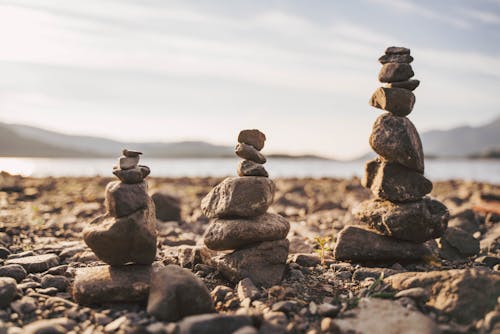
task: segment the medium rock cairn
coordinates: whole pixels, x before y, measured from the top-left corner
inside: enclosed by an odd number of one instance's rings
[[[125,149],[119,160],[118,166],[113,167],[113,173],[121,180],[111,182],[106,186],[105,203],[107,211],[105,215],[98,217],[83,231],[84,241],[94,252],[99,259],[113,266],[123,265],[127,263],[144,264],[149,265],[154,261],[156,254],[156,221],[154,204],[148,193],[148,187],[144,179],[150,174],[150,169],[146,166],[139,165],[139,160],[142,153]]]
[[[420,137],[415,127],[407,117],[412,111],[415,101],[415,96],[412,91],[417,88],[420,82],[412,78],[414,73],[410,64],[413,60],[409,49],[402,47],[389,47],[379,59],[383,65],[379,75],[379,81],[386,84],[374,92],[370,100],[370,105],[388,112],[378,117],[373,126],[370,142],[371,147],[380,156],[366,163],[365,174],[361,184],[371,190],[375,198],[362,203],[353,215],[374,230],[363,229],[353,226],[348,226],[339,234],[335,252],[336,259],[367,261],[402,260],[417,260],[427,255],[427,250],[423,242],[440,237],[446,229],[449,216],[447,208],[438,201],[425,196],[432,191],[432,183],[424,175],[424,156]]]
[[[274,200],[275,187],[263,165],[266,161],[265,157],[260,151],[264,146],[266,138],[264,134],[258,130],[242,130],[238,137],[238,143],[235,149],[236,155],[243,159],[239,163],[237,171],[239,177],[228,177],[218,185],[202,200],[201,207],[204,214],[212,219],[204,237],[204,241],[207,247],[213,250],[235,250],[231,253],[219,256],[213,259],[219,271],[228,279],[235,282],[247,277],[251,279],[256,285],[271,286],[280,282],[284,274],[288,253],[289,243],[286,237],[290,228],[288,221],[280,215],[266,212]]]

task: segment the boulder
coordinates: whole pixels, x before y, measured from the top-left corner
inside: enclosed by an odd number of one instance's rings
[[[155,316],[159,320],[172,322],[177,321],[187,316],[214,312],[210,293],[202,280],[197,277],[187,270],[175,265],[169,265],[152,273],[149,297],[147,308],[148,313]]]
[[[115,217],[122,217],[127,216],[137,211],[145,208],[150,203],[148,193],[148,187],[146,182],[144,182],[133,184],[127,184],[119,181],[109,182],[105,191],[105,206],[110,216]]]
[[[392,88],[380,87],[373,93],[369,102],[371,106],[384,110],[388,111],[397,116],[406,116],[411,113],[412,110],[415,103],[415,95],[409,90],[401,88]]]
[[[273,201],[275,189],[274,183],[269,178],[249,176],[250,177],[229,177],[224,180],[207,194],[201,203],[202,212],[209,218],[246,218],[255,217],[264,214]]]
[[[396,162],[420,173],[424,173],[424,157],[421,140],[415,127],[408,118],[395,116],[389,113],[385,113],[378,117],[373,126],[372,133],[370,137],[370,144],[374,151],[386,160],[392,162]]]
[[[425,245],[394,239],[360,227],[352,226],[346,226],[338,235],[334,250],[334,256],[336,260],[344,261],[363,262],[408,262],[421,260],[425,257],[431,255]]]
[[[210,224],[205,234],[204,239],[205,245],[209,248],[215,250],[223,250],[236,249],[251,244],[262,241],[269,241],[285,239],[290,229],[290,225],[288,221],[280,215],[270,213],[266,213],[251,219],[214,219]]]
[[[289,244],[287,239],[275,241],[267,241],[252,245],[215,258],[213,260],[221,274],[232,282],[236,283],[242,279],[248,277],[258,286],[270,287],[281,282],[285,271]]]
[[[394,203],[389,201],[379,200],[368,200],[360,204],[354,212],[354,216],[371,227],[386,235],[397,239],[415,242],[422,242],[440,237],[446,229],[449,216],[447,208],[440,202],[427,197],[419,201],[404,203]]]

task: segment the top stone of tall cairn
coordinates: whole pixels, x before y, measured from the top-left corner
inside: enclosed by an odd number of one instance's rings
[[[260,131],[257,129],[250,129],[246,130],[242,130],[239,134],[238,138],[238,142],[253,146],[253,147],[259,151],[264,147],[265,142],[266,138],[265,134]]]

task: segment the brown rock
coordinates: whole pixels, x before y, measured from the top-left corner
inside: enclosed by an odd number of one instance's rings
[[[377,174],[380,162],[380,158],[375,158],[365,163],[365,172],[361,181],[362,186],[369,188],[372,186],[373,180]]]
[[[285,272],[289,243],[287,239],[276,241],[266,241],[217,257],[213,259],[217,266],[217,269],[229,280],[235,283],[246,277],[250,278],[257,286],[269,287],[280,283]]]
[[[251,219],[234,219],[230,220],[224,219],[214,219],[211,223],[206,232],[204,237],[204,241],[207,247],[214,250],[224,250],[235,249],[261,241],[269,241],[285,239],[290,228],[290,224],[286,219],[279,215],[270,213],[266,213]]]
[[[117,176],[123,183],[131,184],[135,184],[140,183],[150,174],[150,170],[148,166],[139,165],[131,169],[121,169],[115,166],[113,169],[113,174]]]
[[[262,177],[231,177],[224,180],[207,194],[201,203],[202,212],[209,218],[244,218],[255,217],[264,214],[273,201],[275,189],[275,185],[270,179]]]
[[[258,164],[252,161],[248,160],[241,160],[238,166],[237,171],[238,175],[241,176],[255,176],[268,177],[268,173],[262,164]]]
[[[165,192],[161,191],[156,191],[151,197],[155,204],[156,216],[159,219],[163,221],[181,221],[181,204],[180,199]]]
[[[122,265],[131,262],[138,264],[150,264],[154,261],[156,254],[156,221],[154,205],[150,198],[148,208],[137,211],[129,216],[118,218],[107,215],[101,216],[92,221],[89,225],[83,232],[84,241],[94,252],[101,260],[111,265]]]
[[[389,113],[386,113],[379,116],[373,126],[372,133],[370,137],[370,144],[374,151],[386,160],[399,163],[407,167],[420,173],[424,173],[424,157],[421,140],[415,127],[409,119],[405,117],[400,117],[394,116]]]
[[[401,88],[391,88],[379,87],[373,94],[370,100],[370,105],[374,107],[388,111],[397,116],[406,116],[411,113],[415,102],[415,95],[409,90]]]
[[[449,213],[446,207],[440,202],[427,197],[419,201],[404,203],[393,203],[389,201],[377,200],[369,200],[362,203],[354,213],[355,217],[373,228],[386,235],[397,239],[415,242],[422,242],[440,237],[445,231],[449,217]]]
[[[394,239],[369,230],[354,226],[346,226],[343,230],[339,232],[335,245],[334,254],[335,259],[342,261],[344,260],[358,262],[386,262],[409,261],[420,260],[430,254],[424,245]]]
[[[199,315],[193,315],[185,318],[178,322],[178,328],[175,334],[234,334],[238,329],[249,326],[252,326],[253,322],[251,317],[246,315],[213,314],[212,314],[203,314]]]
[[[210,313],[214,312],[211,296],[203,281],[187,270],[175,265],[169,265],[152,273],[150,291],[147,309],[148,313],[155,316],[158,320],[173,322],[190,315]]]
[[[9,259],[5,261],[5,265],[9,265],[16,264],[21,265],[28,273],[32,273],[41,272],[48,270],[48,269],[59,265],[60,261],[59,257],[54,254],[44,254],[40,255],[27,256],[18,258]]]
[[[409,64],[410,63],[414,60],[412,56],[408,54],[385,54],[378,59],[381,64],[392,63],[405,63]]]
[[[449,315],[456,321],[460,323],[467,324],[483,318],[485,314],[494,309],[500,294],[500,274],[482,269],[453,269],[449,270],[428,272],[409,272],[397,274],[385,279],[385,282],[391,285],[394,290],[405,290],[411,288],[420,287],[426,289],[430,296],[427,305],[437,309]]]
[[[138,155],[137,156],[131,157],[123,156],[119,158],[119,163],[118,165],[120,169],[125,170],[131,169],[137,167],[138,164],[140,159]]]
[[[126,157],[138,157],[143,154],[142,152],[138,151],[131,150],[125,149],[123,149],[122,154]]]
[[[385,52],[386,55],[403,55],[407,54],[408,56],[410,53],[410,48],[392,46],[386,49]]]
[[[406,81],[394,82],[385,84],[385,87],[390,88],[400,88],[412,91],[416,89],[419,86],[420,82],[421,81],[414,79],[413,79]]]
[[[244,143],[239,143],[235,148],[235,152],[237,156],[241,157],[243,159],[249,160],[259,164],[263,164],[267,162],[266,157],[251,145],[248,145]]]
[[[127,184],[119,181],[109,182],[105,191],[105,206],[110,216],[117,217],[123,217],[131,214],[146,207],[150,201],[147,193],[148,189],[146,182],[144,182],[133,184]]]
[[[240,143],[244,143],[252,146],[259,151],[263,149],[266,139],[266,138],[265,134],[256,129],[251,129],[247,130],[243,130],[239,133],[238,138],[238,142]]]
[[[404,63],[385,63],[382,67],[379,73],[379,78],[378,76],[379,81],[384,83],[393,82],[406,81],[415,75],[412,69],[411,65]]]
[[[441,244],[443,249],[446,253],[447,249],[445,248],[451,248],[447,251],[449,251],[458,253],[458,257],[468,257],[476,255],[480,252],[480,244],[479,240],[475,238],[470,234],[463,230],[459,228],[453,227],[449,227],[446,231],[441,238]]]
[[[376,197],[394,202],[406,202],[419,200],[427,194],[431,192],[433,187],[432,182],[427,179],[423,175],[397,163],[386,162],[379,159],[375,159],[376,173],[371,182],[370,188]],[[372,164],[369,168],[375,168]],[[371,177],[367,175],[365,178]]]
[[[117,267],[104,266],[79,268],[76,272],[72,290],[74,300],[78,303],[86,305],[109,303],[144,303],[148,297],[152,266],[130,265]]]

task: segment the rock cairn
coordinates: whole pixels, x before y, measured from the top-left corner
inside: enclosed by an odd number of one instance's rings
[[[429,253],[423,243],[429,240],[439,238],[446,229],[449,216],[447,208],[440,202],[425,196],[432,191],[432,183],[424,175],[424,156],[420,137],[414,125],[406,116],[410,114],[415,103],[415,96],[412,91],[419,86],[419,80],[411,79],[414,73],[410,64],[413,60],[409,49],[402,47],[389,47],[379,59],[383,66],[379,74],[379,81],[386,84],[374,92],[370,100],[371,106],[387,111],[375,120],[369,142],[372,148],[379,156],[366,163],[365,172],[362,184],[371,190],[375,198],[362,203],[353,215],[372,229],[364,229],[354,226],[348,226],[339,234],[335,250],[335,257],[342,260],[365,261],[415,260],[420,259]]]
[[[146,166],[139,165],[139,160],[142,153],[125,149],[119,160],[118,166],[113,167],[113,173],[121,180],[111,182],[106,186],[105,203],[107,211],[105,215],[98,217],[83,231],[84,241],[94,252],[99,259],[113,266],[117,266],[131,263],[149,265],[154,261],[156,254],[156,226],[155,207],[151,198],[148,194],[148,187],[144,179],[150,174],[150,169]]]
[[[242,130],[238,137],[238,143],[235,149],[236,155],[242,159],[238,166],[237,172],[239,176],[226,178],[218,185],[202,200],[201,207],[204,214],[212,219],[204,237],[204,242],[209,249],[220,251],[225,250],[235,250],[231,253],[218,256],[212,259],[220,272],[228,279],[235,282],[247,277],[251,279],[256,285],[271,286],[280,282],[285,270],[288,253],[289,243],[286,237],[290,228],[289,222],[280,215],[266,212],[274,200],[275,186],[263,165],[266,161],[265,157],[260,151],[264,146],[266,138],[262,132],[255,130]]]

